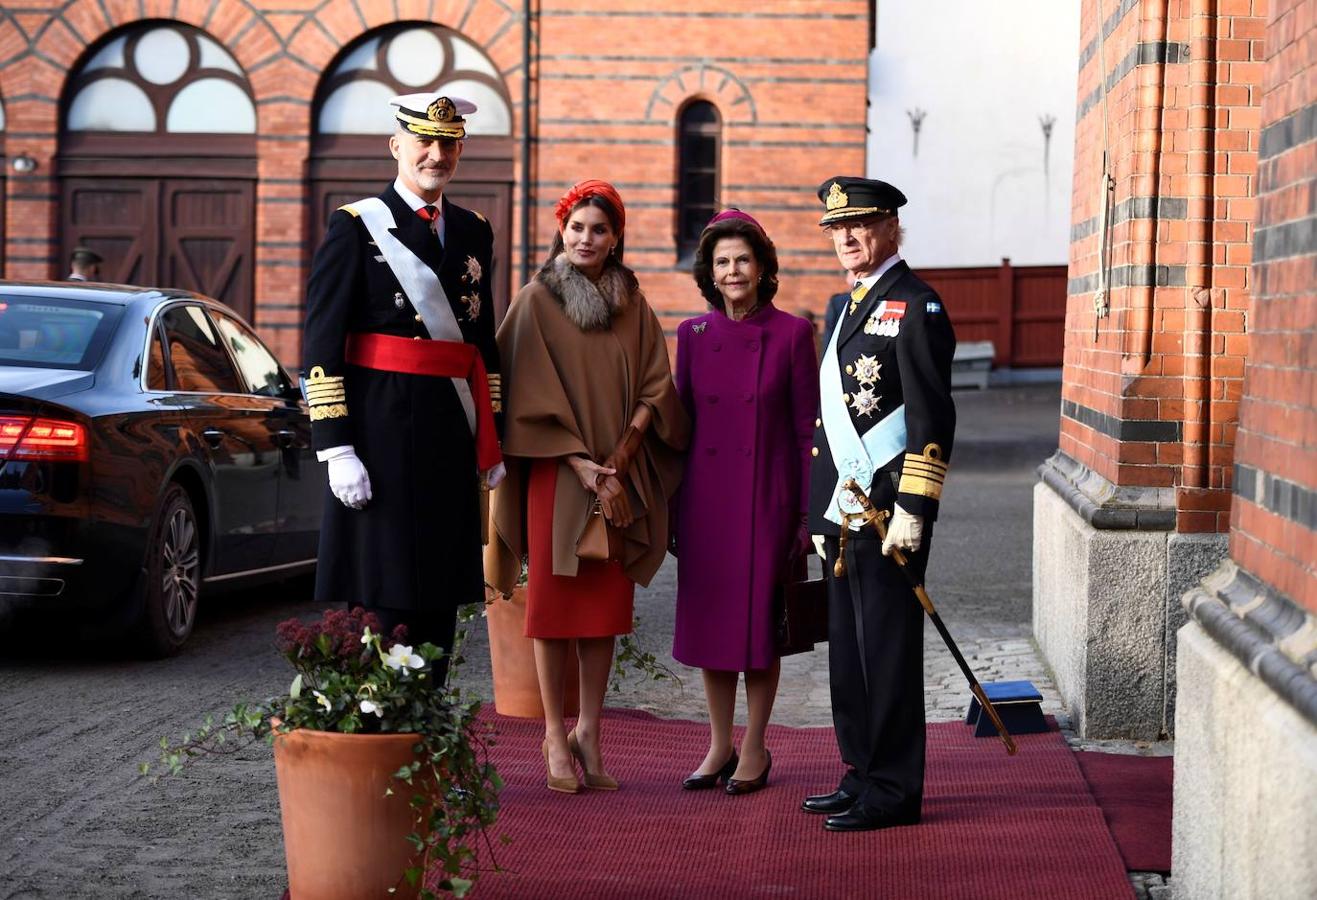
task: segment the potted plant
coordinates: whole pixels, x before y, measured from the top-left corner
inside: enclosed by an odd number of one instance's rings
[[[176,744],[162,739],[161,768],[176,773],[191,759],[210,753],[231,751],[261,738],[273,742],[291,897],[321,900],[392,896],[435,898],[425,883],[428,871],[442,872],[437,888],[461,897],[472,887],[486,830],[496,818],[501,781],[490,761],[475,718],[480,703],[466,703],[434,678],[443,650],[431,644],[411,647],[401,626],[386,641],[374,616],[360,610],[328,610],[318,622],[286,621],[277,626],[277,646],[296,671],[287,696],[236,706],[218,724],[211,720]]]
[[[543,718],[544,713],[539,686],[532,639],[525,635],[527,581],[524,565],[522,574],[511,594],[503,595],[488,587],[485,610],[495,708],[500,715],[522,718]],[[569,718],[579,713],[578,671],[575,665],[568,665],[564,674],[566,680],[563,715]]]

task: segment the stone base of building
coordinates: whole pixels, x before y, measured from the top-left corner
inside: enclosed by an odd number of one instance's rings
[[[1177,674],[1179,689],[1176,717],[1173,846],[1173,896],[1179,900],[1308,900],[1317,884],[1317,760],[1317,727],[1194,621],[1180,629]]]
[[[1034,489],[1033,550],[1033,631],[1081,737],[1159,740],[1170,735],[1174,721],[1175,632],[1186,622],[1181,595],[1214,569],[1228,551],[1225,535],[1180,535],[1166,529],[1174,524],[1173,492],[1117,488],[1059,452],[1039,469],[1044,479]]]

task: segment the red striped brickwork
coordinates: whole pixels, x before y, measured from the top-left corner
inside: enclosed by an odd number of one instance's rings
[[[1257,230],[1254,245],[1250,348],[1245,376],[1236,451],[1237,475],[1230,541],[1231,554],[1238,564],[1311,612],[1317,614],[1317,215],[1317,58],[1312,50],[1317,39],[1317,0],[1275,0],[1266,35],[1268,54],[1262,88]]]
[[[1117,485],[1175,489],[1178,531],[1223,532],[1228,528],[1233,451],[1248,338],[1249,296],[1267,0],[1083,0],[1071,246],[1060,448]],[[1108,249],[1101,248],[1104,151],[1111,182]],[[1106,273],[1108,313],[1099,317],[1094,306],[1102,272]]]
[[[816,184],[833,174],[864,174],[867,58],[872,28],[869,0],[535,0],[532,60],[522,59],[522,4],[477,0],[27,0],[0,10],[0,96],[6,110],[5,152],[37,159],[36,173],[5,179],[4,276],[12,278],[59,278],[58,189],[55,172],[63,84],[90,47],[115,29],[145,18],[173,19],[198,27],[225,45],[245,70],[256,102],[258,170],[256,190],[254,323],[282,359],[296,365],[311,228],[306,168],[311,140],[312,99],[320,78],[344,48],[377,26],[400,20],[432,22],[458,31],[485,50],[504,77],[512,105],[514,140],[522,140],[522,77],[532,75],[531,258],[538,263],[553,234],[552,206],[567,186],[584,177],[614,180],[628,205],[627,253],[667,328],[704,308],[686,266],[678,265],[676,250],[676,116],[694,98],[712,101],[723,119],[720,201],[748,209],[762,220],[781,252],[783,309],[820,311],[842,280],[834,255],[817,228]],[[497,248],[515,274],[521,271],[521,247]],[[513,236],[521,234],[521,195],[514,189]],[[513,184],[522,178],[518,151]]]

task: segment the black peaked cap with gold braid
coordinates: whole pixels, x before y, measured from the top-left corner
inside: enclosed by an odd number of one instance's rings
[[[900,190],[883,181],[849,176],[837,176],[825,181],[816,192],[825,207],[825,213],[819,221],[821,226],[844,220],[874,216],[893,215],[899,207],[907,204],[907,198]]]
[[[389,102],[395,109],[395,117],[404,130],[423,137],[456,139],[460,140],[466,137],[465,117],[476,112],[477,108],[474,103],[460,98],[434,92],[394,96]]]

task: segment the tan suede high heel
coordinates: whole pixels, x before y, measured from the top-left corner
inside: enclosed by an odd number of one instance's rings
[[[572,754],[579,762],[584,773],[584,781],[585,787],[598,790],[613,791],[619,789],[619,783],[611,776],[603,772],[593,773],[588,770],[583,752],[580,746],[574,730],[567,735],[569,749]]]
[[[546,737],[542,745],[542,750],[547,772],[547,788],[553,791],[574,794],[580,792],[582,785],[573,772],[573,776],[553,776],[549,762],[548,741]]]

